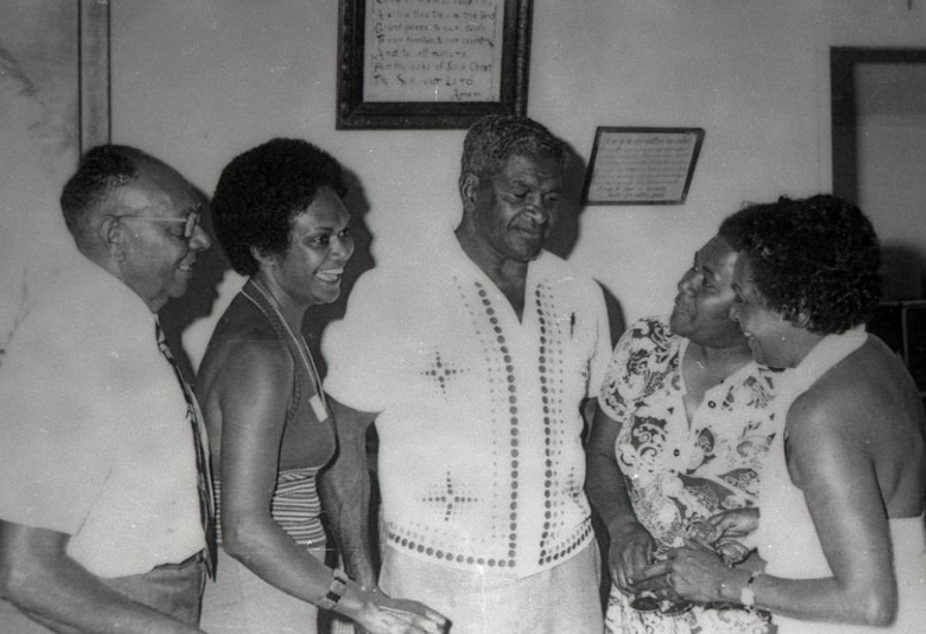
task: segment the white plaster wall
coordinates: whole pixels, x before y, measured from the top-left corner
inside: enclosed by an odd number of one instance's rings
[[[675,283],[696,248],[710,236],[721,219],[747,201],[766,200],[782,194],[806,195],[830,188],[829,46],[926,46],[926,6],[922,0],[879,0],[535,0],[528,114],[551,127],[588,159],[596,126],[699,126],[707,133],[686,205],[659,207],[590,207],[582,213],[579,236],[569,259],[590,272],[620,300],[628,319],[668,309]],[[335,131],[337,1],[328,0],[120,0],[112,3],[113,136],[116,141],[138,145],[178,166],[206,191],[211,191],[225,162],[238,152],[275,135],[304,136],[329,150],[360,177],[371,208],[367,220],[375,236],[373,252],[377,259],[416,257],[416,248],[439,222],[454,222],[460,209],[455,188],[462,131]]]
[[[0,4],[0,354],[11,335],[16,322],[24,313],[26,301],[46,286],[76,252],[65,227],[58,203],[61,187],[76,163],[78,138],[77,77],[77,6],[49,0],[3,0]]]

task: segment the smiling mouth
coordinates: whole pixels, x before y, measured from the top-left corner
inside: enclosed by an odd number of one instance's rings
[[[336,270],[332,270],[320,271],[315,274],[315,277],[327,283],[332,284],[339,283],[343,275],[344,269],[338,269]]]

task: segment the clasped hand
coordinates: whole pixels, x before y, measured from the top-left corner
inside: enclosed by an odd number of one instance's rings
[[[659,560],[641,569],[632,580],[632,588],[634,592],[650,592],[661,598],[672,598],[679,597],[703,603],[722,601],[721,585],[730,573],[731,569],[716,552],[693,540],[687,539],[684,546],[667,550]]]
[[[708,518],[706,530],[712,534],[699,535],[700,540],[688,539],[683,547],[668,550],[655,557],[655,539],[639,524],[633,524],[617,535],[609,557],[612,578],[619,589],[626,593],[635,594],[648,591],[661,598],[671,599],[684,598],[701,602],[721,601],[720,585],[730,572],[729,566],[742,562],[752,552],[747,544],[758,525],[759,512],[755,507],[725,511]]]
[[[368,634],[444,634],[448,631],[449,623],[447,618],[417,601],[390,598],[383,593],[372,593],[374,598],[368,601],[362,613],[355,618],[357,622]]]

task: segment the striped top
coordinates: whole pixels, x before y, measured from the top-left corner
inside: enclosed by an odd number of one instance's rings
[[[270,293],[250,278],[228,310],[244,310],[247,305],[255,306],[268,321],[281,343],[285,345],[294,362],[293,393],[286,412],[285,425],[308,425],[315,440],[306,458],[308,466],[279,471],[271,503],[271,516],[295,542],[307,549],[325,545],[326,535],[320,519],[321,509],[316,483],[318,471],[330,461],[336,446],[335,434],[314,361],[303,337],[292,330],[285,321],[276,302]],[[214,482],[219,530],[217,536],[218,542],[222,544],[221,521],[221,482]]]
[[[271,506],[271,516],[296,543],[308,549],[324,546],[326,541],[326,535],[320,519],[321,506],[316,487],[316,479],[319,468],[313,467],[281,471],[278,475],[276,487],[273,494]],[[214,484],[216,496],[217,528],[217,543],[223,543],[223,535],[221,527],[221,483],[215,479]]]

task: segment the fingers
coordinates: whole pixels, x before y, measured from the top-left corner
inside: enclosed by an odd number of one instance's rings
[[[621,565],[611,566],[611,578],[614,584],[623,592],[629,592],[630,584],[629,577],[625,570],[624,566]]]
[[[724,536],[744,535],[754,532],[757,528],[759,517],[759,513],[758,509],[750,507],[724,511],[709,518],[708,521],[719,529]]]
[[[741,562],[750,556],[751,549],[735,540],[729,539],[723,539],[718,543],[717,548],[726,563],[733,565]]]
[[[651,542],[634,540],[626,546],[615,551],[611,558],[612,578],[619,589],[625,592],[631,592],[632,579],[634,575],[651,561]]]
[[[625,566],[623,558],[623,551],[612,544],[609,551],[608,564],[611,582],[624,592],[628,581],[625,573]]]
[[[714,543],[720,537],[720,532],[714,524],[706,520],[700,519],[696,519],[689,522],[686,527],[685,532],[688,537],[706,545]]]
[[[635,576],[644,568],[651,563],[652,559],[649,544],[641,544],[631,549],[628,553],[626,571],[628,580]]]
[[[731,531],[736,531],[739,523],[736,519],[734,515],[729,512],[725,511],[709,517],[707,521],[713,526],[717,534],[721,536],[727,534]]]
[[[379,614],[383,625],[383,630],[389,634],[444,634],[448,631],[449,620],[437,614],[438,618],[390,608],[382,607]]]
[[[664,599],[675,600],[680,598],[678,590],[680,579],[676,573],[671,572],[662,575],[648,578],[634,584],[634,594],[638,595],[647,593],[661,600]]]
[[[737,541],[750,551],[756,550],[759,545],[759,537],[757,531],[752,531],[740,536],[731,535],[731,537],[735,537]]]
[[[443,628],[449,620],[447,617],[433,609],[417,601],[409,600],[400,600],[402,608],[412,613],[417,615],[421,618],[437,624]]]
[[[418,629],[410,629],[409,632],[415,634],[420,631],[426,634],[445,634],[449,628],[449,621],[446,619],[442,619],[441,621],[437,621],[420,617],[415,617],[412,625],[416,626]]]
[[[631,587],[633,594],[638,594],[648,592],[658,596],[667,591],[670,586],[668,575],[659,575],[635,580]]]
[[[715,551],[712,547],[694,539],[685,539],[685,546],[690,549],[710,553],[714,553]]]
[[[377,614],[382,631],[392,634],[444,634],[448,630],[449,620],[442,614],[416,601],[400,599],[391,599],[388,604],[379,604]],[[368,627],[372,631],[380,632],[380,628]]]
[[[660,577],[669,573],[672,569],[670,560],[665,559],[646,566],[639,570],[630,580],[635,586],[641,582]]]

